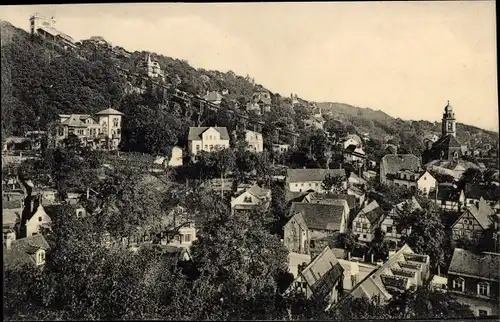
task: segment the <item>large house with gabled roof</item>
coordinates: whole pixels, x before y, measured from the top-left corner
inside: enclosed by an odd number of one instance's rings
[[[322,185],[323,181],[327,176],[338,177],[342,177],[344,189],[347,189],[347,178],[345,169],[287,169],[286,187],[288,191],[297,192],[315,191],[317,192],[324,193],[325,192]]]
[[[290,211],[290,218],[284,227],[284,243],[290,252],[305,254],[311,254],[311,249],[315,249],[314,240],[332,236],[345,232],[348,218],[349,208],[346,200],[337,199],[328,204],[314,203],[305,203],[293,202]]]
[[[217,151],[217,150],[229,148],[230,138],[226,127],[190,127],[188,137],[188,149],[191,154],[195,156],[202,151],[208,152]]]
[[[236,197],[231,199],[231,208],[233,211],[246,210],[251,210],[259,208],[257,207],[262,207],[266,210],[269,206],[271,198],[271,190],[263,188],[257,184],[254,184]]]
[[[384,211],[375,200],[366,205],[356,216],[353,220],[352,227],[353,233],[358,236],[359,241],[364,242],[371,242],[375,235],[375,230],[380,227],[380,225],[384,217],[385,212]]]
[[[123,113],[111,108],[108,108],[97,113],[93,116],[86,114],[59,114],[60,120],[57,126],[57,132],[55,138],[55,145],[60,145],[62,141],[70,135],[76,135],[81,141],[84,146],[89,146],[92,148],[116,150],[121,142],[121,126]]]
[[[493,223],[491,219],[495,212],[482,197],[477,205],[473,204],[469,205],[466,210],[462,213],[452,225],[453,239],[459,239],[462,237],[473,238],[477,238],[481,237],[484,231],[490,228]]]
[[[498,316],[500,309],[500,295],[499,291],[500,279],[499,269],[500,265],[500,254],[496,253],[476,253],[460,248],[455,248],[448,271],[448,292],[460,302],[469,306],[476,316],[489,316],[494,315]]]

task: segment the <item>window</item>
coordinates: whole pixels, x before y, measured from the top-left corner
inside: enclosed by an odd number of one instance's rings
[[[316,241],[312,240],[310,242],[310,248],[315,248],[315,242]]]
[[[356,228],[361,228],[361,223],[357,222],[356,224]]]
[[[204,145],[204,150],[208,150],[208,145]]]
[[[367,237],[367,235],[365,234],[363,234],[363,238],[366,239]]]
[[[454,279],[452,285],[454,290],[456,290],[464,292],[465,288],[465,282],[463,278],[457,277],[459,278]]]
[[[199,151],[200,149],[200,145],[197,144],[196,147],[196,151]]]
[[[304,183],[301,183],[301,187],[305,186],[304,185]]]
[[[490,290],[490,288],[489,283],[485,282],[479,282],[477,286],[477,291],[478,295],[487,296],[489,296]]]
[[[244,202],[247,203],[253,202],[252,201],[251,197],[247,196],[244,197]]]
[[[114,118],[113,121],[113,127],[118,127],[119,125],[119,119],[118,118]]]
[[[42,221],[42,217],[40,216],[38,219],[39,223],[40,222]]]
[[[392,226],[387,226],[386,231],[387,233],[392,234]]]
[[[364,223],[362,225],[362,229],[368,229],[368,224]]]
[[[309,187],[313,186],[311,185],[313,184],[309,183]]]
[[[487,310],[479,309],[478,310],[478,315],[479,317],[483,316],[487,316],[489,315]]]
[[[191,240],[191,235],[189,234],[185,234],[184,237],[184,242],[190,242]]]
[[[209,148],[210,151],[214,150],[213,149],[213,145],[210,145]]]
[[[467,224],[465,225],[469,224],[469,220],[468,219],[464,219],[464,224]]]

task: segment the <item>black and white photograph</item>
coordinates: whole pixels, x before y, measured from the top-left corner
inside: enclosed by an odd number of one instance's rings
[[[500,320],[500,203],[496,1],[180,2],[132,3],[0,4],[1,58],[1,134],[3,253],[3,319],[7,321],[106,321],[129,320],[245,321],[474,320]]]

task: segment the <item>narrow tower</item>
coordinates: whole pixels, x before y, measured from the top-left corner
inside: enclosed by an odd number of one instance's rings
[[[442,137],[444,137],[448,135],[453,135],[451,136],[456,137],[456,132],[455,113],[453,112],[453,108],[450,106],[449,101],[448,101],[447,105],[446,105],[442,120]]]

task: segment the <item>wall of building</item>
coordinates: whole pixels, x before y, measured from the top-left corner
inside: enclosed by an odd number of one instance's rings
[[[362,217],[358,216],[353,220],[352,229],[353,233],[357,235],[359,239],[359,241],[366,242],[370,242],[373,240],[374,236],[374,231],[376,227],[375,225],[372,225],[366,217]],[[361,225],[358,228],[357,224]],[[366,225],[365,228],[363,228],[363,225]]]
[[[306,227],[301,227],[295,217],[288,221],[284,228],[284,243],[288,250],[291,252],[302,254],[308,254],[309,250],[308,239],[309,241],[309,232]],[[295,238],[293,233],[294,229],[296,233]]]
[[[479,223],[473,215],[466,211],[452,227],[453,237],[454,239],[458,239],[463,236],[466,236],[470,238],[475,237],[480,237],[483,231],[483,229]]]

